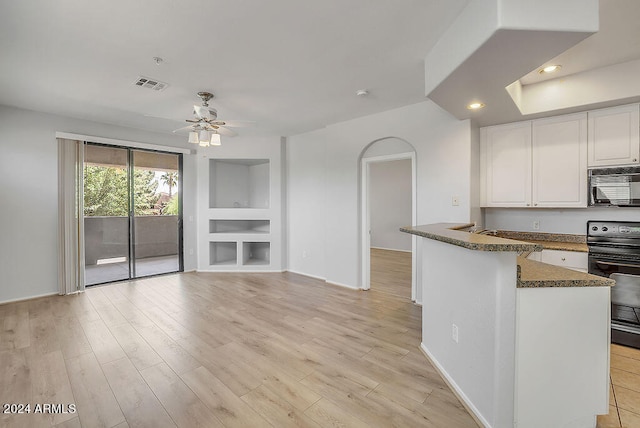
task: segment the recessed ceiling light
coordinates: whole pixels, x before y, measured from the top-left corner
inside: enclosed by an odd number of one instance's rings
[[[482,108],[486,105],[484,103],[478,102],[473,102],[467,105],[467,109],[473,110],[477,110]]]
[[[368,90],[364,89],[363,89],[356,91],[356,95],[360,97],[364,97],[368,95],[369,94]]]
[[[539,73],[544,74],[552,73],[557,71],[561,69],[562,66],[560,65],[549,65],[539,70]]]

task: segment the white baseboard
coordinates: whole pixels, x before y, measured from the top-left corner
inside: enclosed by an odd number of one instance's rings
[[[289,269],[288,268],[288,272],[300,275],[311,278],[319,280],[324,281],[326,282],[326,278],[301,272]]]
[[[483,417],[479,411],[459,387],[437,360],[430,352],[422,342],[420,348],[427,358],[438,372],[445,382],[469,412],[476,422],[480,425],[487,428],[491,428],[491,426],[487,420]]]
[[[200,273],[281,273],[285,270],[261,270],[255,269],[256,270],[241,269],[243,270],[237,269],[196,269],[195,272]]]
[[[334,285],[353,290],[360,290],[360,288],[345,284],[331,281],[326,280],[324,281],[328,284]]]
[[[383,250],[401,252],[409,253],[413,252],[411,250],[407,250],[395,249],[391,248],[379,247],[372,246],[369,248],[374,249],[376,249]]]
[[[40,298],[45,297],[47,297],[60,294],[57,292],[53,292],[51,293],[47,293],[43,294],[24,297],[0,301],[0,304],[12,303],[31,300]]]

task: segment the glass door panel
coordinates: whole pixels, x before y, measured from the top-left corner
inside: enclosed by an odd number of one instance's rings
[[[136,278],[146,276],[181,271],[180,230],[180,164],[180,156],[178,155],[138,150],[132,150],[132,194],[131,203],[133,207],[132,232],[132,277]]]
[[[86,144],[85,149],[84,176],[84,219],[85,241],[85,285],[92,285],[121,280],[129,279],[129,206],[128,149],[92,145]]]

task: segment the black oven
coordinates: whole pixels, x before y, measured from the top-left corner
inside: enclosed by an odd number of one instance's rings
[[[589,221],[587,225],[587,242],[589,250],[588,261],[588,269],[589,273],[614,279],[617,283],[611,290],[611,342],[640,348],[640,222],[623,222]]]

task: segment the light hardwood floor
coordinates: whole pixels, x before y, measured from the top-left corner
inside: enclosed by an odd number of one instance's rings
[[[411,298],[411,282],[412,262],[411,258],[412,254],[408,252],[371,248],[370,253],[371,266],[370,283],[372,289],[409,299]]]
[[[188,273],[132,281],[91,289],[77,296],[56,296],[0,306],[0,403],[76,404],[78,413],[0,415],[0,426],[119,427],[209,426],[216,427],[306,426],[315,427],[473,427],[477,426],[420,351],[421,310],[406,298],[372,288],[368,293],[330,286],[321,281],[293,274],[219,274]]]

